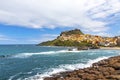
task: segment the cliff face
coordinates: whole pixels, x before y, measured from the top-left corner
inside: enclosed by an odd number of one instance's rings
[[[51,41],[44,42],[39,44],[39,45],[46,46],[107,46],[111,47],[115,46],[120,45],[120,38],[118,41],[118,38],[106,37],[97,36],[86,34],[84,34],[81,30],[77,29],[73,30],[67,31],[61,33],[60,36],[58,36],[55,40]]]

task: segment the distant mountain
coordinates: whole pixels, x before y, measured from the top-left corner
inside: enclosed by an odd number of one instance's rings
[[[95,35],[85,34],[79,29],[76,29],[72,30],[61,32],[60,36],[59,36],[55,39],[51,41],[43,42],[37,45],[44,46],[74,46],[78,47],[83,46],[91,47],[96,46],[107,46],[111,47],[116,46],[119,44],[120,45],[118,37],[103,37]]]

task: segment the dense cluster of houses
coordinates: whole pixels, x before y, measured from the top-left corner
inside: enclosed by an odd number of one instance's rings
[[[113,47],[119,45],[120,47],[120,37],[104,37],[92,35],[86,34],[82,35],[78,34],[67,35],[63,34],[57,38],[59,38],[59,39],[63,41],[68,40],[70,40],[74,41],[83,42],[83,41],[89,43],[99,46]]]

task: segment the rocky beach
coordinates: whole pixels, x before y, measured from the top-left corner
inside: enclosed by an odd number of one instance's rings
[[[76,70],[72,71],[64,72],[57,74],[52,75],[52,77],[47,77],[43,79],[46,80],[120,80],[120,56],[116,56],[114,57],[110,57],[112,58],[102,60],[96,63],[92,64],[92,66],[87,68]]]

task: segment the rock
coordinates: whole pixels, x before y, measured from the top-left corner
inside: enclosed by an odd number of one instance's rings
[[[120,75],[111,75],[106,77],[108,79],[114,80],[112,79],[119,80],[120,80]]]
[[[95,63],[90,67],[82,69],[76,70],[69,72],[65,72],[60,74],[61,76],[57,76],[53,75],[55,76],[48,78],[43,79],[46,80],[120,80],[120,56],[115,56],[117,57],[112,57],[108,59],[102,60],[96,63]],[[62,78],[60,77],[62,76]]]
[[[3,55],[0,55],[0,58],[5,58],[7,56]]]
[[[69,50],[68,48],[68,51],[72,51],[74,50],[70,48]]]
[[[44,80],[56,80],[58,78],[52,77],[48,77],[44,78]]]
[[[120,70],[120,63],[115,63],[112,65],[110,66],[112,67],[116,70]]]
[[[10,57],[10,55],[0,55],[0,58],[5,58]]]
[[[90,48],[86,47],[78,47],[77,50],[88,50]]]

